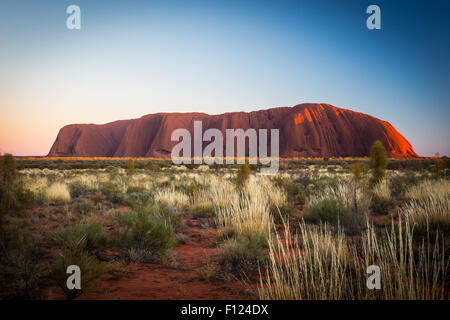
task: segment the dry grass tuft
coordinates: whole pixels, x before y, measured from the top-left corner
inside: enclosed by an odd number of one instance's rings
[[[407,220],[387,230],[384,235],[378,236],[373,226],[369,225],[360,245],[360,249],[346,239],[342,230],[333,233],[326,225],[315,227],[301,223],[299,236],[291,234],[287,225],[283,237],[279,234],[269,240],[269,264],[266,274],[261,273],[258,292],[261,299],[423,299],[447,299],[445,287],[449,261],[443,250],[443,243],[436,241],[433,247],[423,245],[418,248],[413,247],[413,229]],[[381,290],[369,290],[366,286],[366,268],[371,265],[378,265],[381,271]]]
[[[70,193],[67,184],[59,182],[56,182],[51,185],[46,189],[45,193],[45,197],[46,201],[50,203],[61,204],[70,203],[71,199]]]

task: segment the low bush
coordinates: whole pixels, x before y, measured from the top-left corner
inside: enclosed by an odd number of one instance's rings
[[[188,207],[190,203],[190,199],[188,195],[181,191],[175,190],[175,188],[167,188],[159,190],[155,193],[155,202],[163,204],[177,209],[182,210]]]
[[[86,200],[80,200],[82,201],[77,201],[72,204],[72,207],[74,211],[82,215],[87,215],[96,210],[98,208],[97,207],[93,202]]]
[[[340,203],[335,199],[322,199],[312,204],[307,207],[306,212],[305,218],[317,221],[331,222],[333,223],[337,222],[343,219],[344,209]]]
[[[409,199],[405,205],[401,209],[400,214],[407,217],[415,227],[416,232],[423,234],[431,233],[433,237],[437,231],[440,234],[450,234],[450,182],[447,180],[438,180],[434,181],[426,180],[421,183],[408,189],[405,196]]]
[[[72,251],[79,250],[84,250],[90,252],[103,250],[109,246],[110,241],[105,232],[102,224],[96,220],[90,219],[89,220],[73,225],[68,226],[63,228],[59,228],[56,232],[52,234],[51,239],[57,246],[61,246]]]
[[[47,203],[54,204],[65,204],[70,203],[71,199],[70,192],[68,186],[64,183],[56,182],[51,185],[50,185],[45,192],[45,198],[47,202]]]
[[[70,194],[72,198],[76,198],[84,194],[88,191],[85,185],[80,181],[73,181],[75,182],[71,182],[69,185]]]
[[[287,222],[291,216],[293,210],[293,206],[290,203],[286,203],[281,206],[272,206],[271,209],[271,213],[273,216],[276,223],[280,223]]]
[[[374,214],[385,214],[389,213],[389,211],[393,204],[392,200],[388,198],[381,197],[377,195],[374,195],[371,199],[370,208]]]
[[[262,250],[266,239],[253,239],[243,236],[232,238],[227,240],[219,246],[220,252],[218,258],[218,262],[225,272],[231,273],[237,275],[246,275],[248,272],[256,270],[262,265],[266,258]]]
[[[43,262],[41,258],[43,253],[41,249],[37,244],[35,239],[22,233],[16,229],[1,227],[0,232],[0,278],[1,298],[16,299],[32,299],[37,297],[41,286],[48,272],[47,264]]]
[[[295,198],[295,201],[300,204],[304,205],[306,201],[306,197],[307,198],[305,193],[298,193]]]
[[[392,206],[393,202],[391,198],[391,194],[390,185],[387,180],[383,180],[377,184],[373,188],[372,193],[373,193],[370,204],[370,208],[374,214],[387,214]]]
[[[246,163],[240,165],[236,175],[235,182],[236,180],[236,185],[238,188],[242,188],[250,178],[251,172],[249,165]]]
[[[101,193],[111,202],[116,204],[120,203],[124,201],[124,194],[120,188],[115,184],[111,182],[104,182],[106,183],[102,183],[100,189],[101,189]]]
[[[107,265],[98,261],[94,256],[89,255],[86,251],[78,249],[66,251],[58,256],[52,271],[52,277],[62,290],[68,299],[72,300],[84,293],[85,293],[92,289],[97,281],[107,270]],[[67,272],[67,268],[72,265],[75,265],[79,267],[81,272],[81,289],[68,289],[67,284],[68,275]]]
[[[420,179],[414,172],[407,172],[403,175],[398,175],[391,178],[389,186],[391,191],[392,197],[399,198],[403,198],[408,188],[419,183]]]
[[[133,208],[137,208],[146,206],[150,204],[153,200],[152,194],[148,191],[134,191],[136,192],[131,192],[126,194],[124,201],[125,204]]]
[[[213,206],[212,205],[204,204],[200,204],[190,208],[190,211],[193,217],[196,218],[209,218],[214,217],[215,213],[215,210]]]
[[[218,264],[210,262],[206,264],[197,269],[197,271],[203,280],[204,280],[209,283],[210,283],[217,279],[219,275],[220,267]]]
[[[116,214],[116,219],[119,223],[120,229],[118,232],[118,245],[129,249],[133,248],[138,249],[147,249],[153,252],[161,250],[169,249],[176,245],[177,241],[175,234],[169,219],[155,207],[146,207],[138,210],[134,210]]]

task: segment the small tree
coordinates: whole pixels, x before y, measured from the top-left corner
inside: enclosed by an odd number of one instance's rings
[[[146,163],[145,168],[150,171],[154,171],[156,168],[156,167],[155,163],[151,160],[150,160]]]
[[[352,207],[355,212],[358,212],[358,200],[357,202],[358,189],[363,176],[364,170],[362,164],[357,162],[353,164],[352,172],[353,176],[353,183],[351,184],[352,188],[353,199],[353,203]]]
[[[17,174],[16,161],[14,157],[9,154],[0,157],[0,212],[4,213],[11,210],[15,206],[16,202],[16,191],[15,193],[16,185],[16,180]]]
[[[373,186],[380,182],[384,178],[385,172],[386,167],[388,162],[385,149],[381,142],[377,140],[373,145],[371,149],[371,153],[369,165],[372,173],[371,184]]]
[[[240,165],[236,177],[236,184],[238,188],[242,188],[250,177],[251,171],[249,166],[246,161],[246,163]]]
[[[355,183],[359,184],[362,178],[364,171],[364,169],[361,163],[356,162],[356,163],[353,164],[352,172],[353,174],[353,179],[355,182]]]
[[[435,155],[434,161],[435,163],[435,173],[437,178],[441,177],[443,169],[443,162],[439,152],[438,151]]]
[[[135,163],[134,159],[129,159],[127,163],[127,168],[128,174],[132,175],[133,173],[134,175],[135,169]]]

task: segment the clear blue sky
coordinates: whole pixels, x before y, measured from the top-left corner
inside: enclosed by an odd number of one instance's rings
[[[366,113],[390,122],[409,140],[419,155],[450,154],[450,1],[232,1],[188,1],[123,1],[103,0],[43,1],[1,0],[0,8],[0,151],[23,155],[42,155],[47,153],[61,126],[72,123],[103,123],[119,119],[136,118],[148,113],[197,111],[214,114],[232,111],[249,111],[279,106],[291,106],[305,102],[325,103]],[[375,3],[381,7],[381,30],[370,31],[366,27],[366,7]],[[66,7],[75,3],[81,7],[81,30],[67,30],[66,25]]]

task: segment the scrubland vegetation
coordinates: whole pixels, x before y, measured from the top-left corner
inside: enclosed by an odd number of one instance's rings
[[[257,167],[247,164],[231,166],[174,166],[164,161],[122,160],[16,160],[9,156],[0,157],[0,298],[46,299],[48,288],[53,288],[68,299],[87,297],[102,282],[118,278],[125,267],[131,264],[166,266],[185,272],[186,268],[178,264],[177,250],[196,242],[195,236],[204,237],[215,250],[206,263],[195,269],[200,281],[219,287],[224,283],[237,281],[248,288],[251,297],[265,299],[448,299],[450,251],[450,162],[446,159],[387,160],[379,146],[375,146],[370,159],[291,160],[282,162],[278,175],[262,176]],[[68,290],[65,285],[67,265],[79,265],[83,273],[81,290]],[[371,265],[379,265],[381,273],[381,290],[368,290],[366,268]],[[189,233],[189,226],[195,222],[202,231],[200,235]]]

